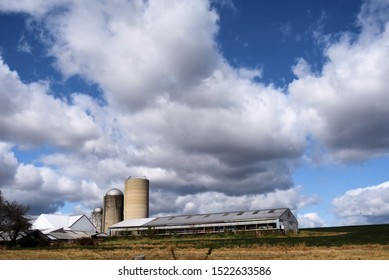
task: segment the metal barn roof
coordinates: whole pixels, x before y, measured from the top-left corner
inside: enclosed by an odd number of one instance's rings
[[[45,214],[41,214],[33,224],[32,227],[35,229],[37,229],[45,231],[51,231],[62,228],[68,228],[72,225],[78,220],[82,217],[82,215],[70,216],[61,215]]]
[[[204,224],[217,223],[222,223],[243,221],[258,220],[274,220],[280,218],[285,212],[290,211],[288,208],[280,208],[276,209],[255,210],[245,211],[241,211],[227,212],[203,214],[184,215],[174,216],[160,217],[145,219],[129,219],[113,225],[110,228],[112,229],[138,227],[154,227],[163,226],[186,225]]]
[[[284,212],[288,210],[287,208],[283,208],[279,209],[259,210],[228,212],[217,213],[203,214],[187,215],[164,217],[159,217],[148,223],[144,224],[144,226],[149,226],[178,225],[208,224],[209,223],[220,223],[241,221],[254,220],[271,220],[279,218]]]
[[[115,224],[109,227],[112,228],[119,228],[136,227],[140,227],[155,219],[156,218],[143,218],[139,219],[128,219]]]
[[[41,214],[33,224],[31,228],[41,230],[44,234],[60,229],[68,230],[75,229],[79,231],[88,231],[95,232],[96,230],[93,225],[85,215],[77,215],[67,216],[63,215],[45,214]]]
[[[59,230],[57,231],[53,231],[46,235],[52,240],[70,240],[82,238],[87,238],[91,237],[91,234],[85,232],[81,232],[68,230]]]

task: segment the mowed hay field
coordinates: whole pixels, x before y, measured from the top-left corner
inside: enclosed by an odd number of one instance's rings
[[[138,255],[144,255],[147,260],[203,260],[207,259],[218,260],[331,260],[389,260],[389,225],[374,225],[370,226],[335,227],[331,228],[303,229],[298,234],[284,235],[265,235],[258,237],[247,235],[226,234],[218,236],[140,238],[136,239],[123,237],[119,238],[109,238],[97,241],[93,244],[85,245],[74,243],[55,244],[49,248],[13,249],[0,249],[0,259],[7,260],[23,260],[27,259],[36,260],[66,259],[81,260],[115,260],[129,260]]]

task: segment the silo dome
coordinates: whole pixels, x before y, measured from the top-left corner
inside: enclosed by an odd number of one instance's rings
[[[109,190],[106,194],[106,195],[119,196],[123,196],[123,194],[120,190],[116,188],[113,188]]]
[[[94,209],[93,212],[94,213],[102,213],[103,211],[104,210],[100,207],[98,207]]]

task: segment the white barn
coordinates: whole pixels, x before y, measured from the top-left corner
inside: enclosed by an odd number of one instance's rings
[[[62,215],[45,214],[41,214],[34,222],[32,225],[32,229],[36,229],[39,230],[53,240],[62,239],[75,239],[85,237],[89,237],[97,232],[96,228],[90,220],[84,215],[74,215],[70,216]]]
[[[176,216],[160,217],[144,219],[129,219],[113,225],[109,228],[111,235],[117,235],[125,232],[137,235],[145,234],[151,230],[158,235],[181,234],[192,234],[215,233],[234,231],[232,232],[253,231],[258,232],[262,231],[279,230],[283,232],[298,232],[298,222],[292,212],[287,208],[279,208],[277,209],[254,210],[246,211],[227,212],[204,214],[184,215]]]

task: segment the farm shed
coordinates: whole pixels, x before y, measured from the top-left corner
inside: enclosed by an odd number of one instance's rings
[[[196,234],[213,233],[230,232],[258,231],[280,230],[287,232],[291,231],[298,232],[298,222],[289,208],[280,208],[278,209],[253,210],[247,211],[225,212],[218,213],[200,214],[160,217],[145,219],[129,219],[113,225],[110,228],[110,235],[117,235],[126,233],[136,235],[141,235],[151,233],[158,235],[183,234]]]
[[[72,215],[74,216],[57,215],[41,214],[35,221],[32,226],[33,229],[36,229],[47,235],[51,240],[62,239],[60,240],[69,239],[73,239],[85,237],[90,237],[91,235],[96,233],[96,228],[88,218],[84,215]]]

